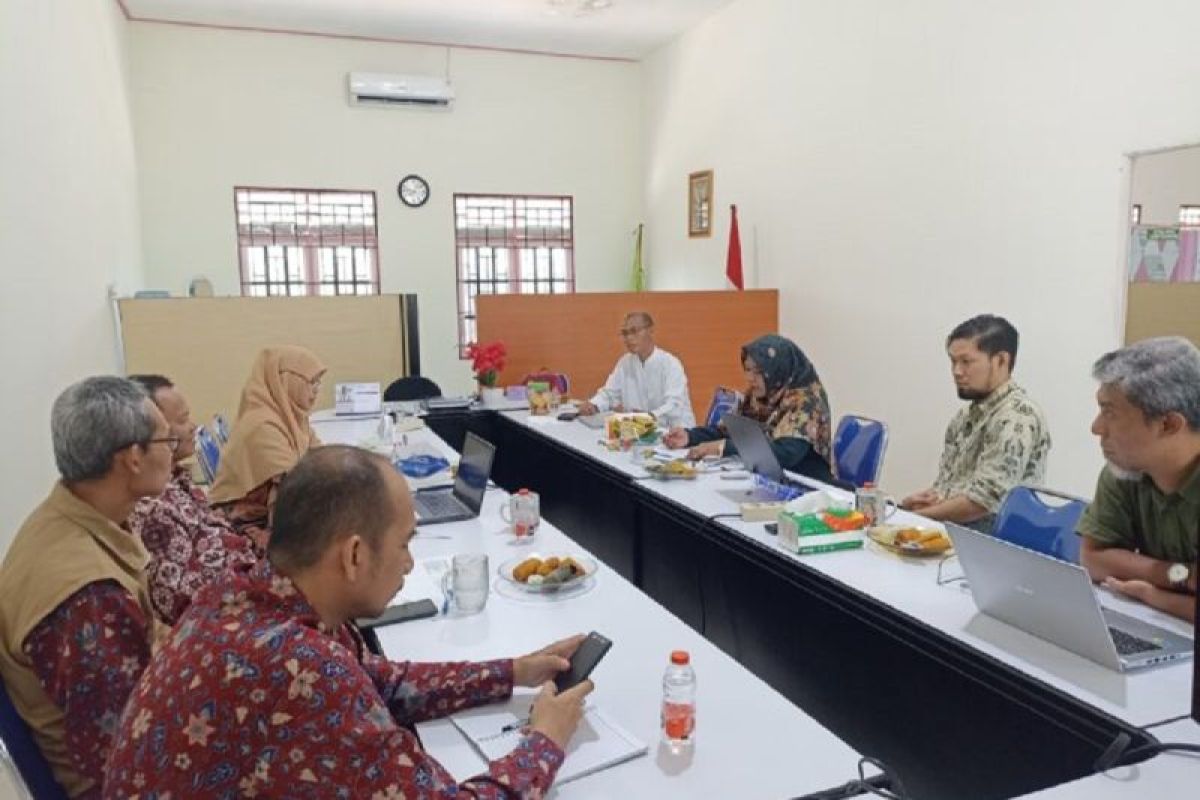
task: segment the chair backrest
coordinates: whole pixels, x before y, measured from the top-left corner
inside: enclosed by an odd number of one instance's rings
[[[1073,563],[1079,564],[1080,538],[1075,532],[1077,524],[1088,504],[1085,500],[1048,489],[1018,485],[1009,491],[1000,508],[992,529],[992,535],[1023,547]]]
[[[228,442],[230,432],[228,422],[223,414],[218,413],[213,415],[212,428],[220,445],[223,446]]]
[[[199,426],[195,433],[196,457],[209,486],[214,482],[220,459],[220,448],[213,433],[206,426]]]
[[[27,789],[38,800],[66,800],[67,794],[55,779],[48,763],[45,759],[29,728],[12,703],[5,687],[0,681],[0,736]]]
[[[422,400],[443,396],[440,388],[434,381],[422,376],[406,376],[393,381],[385,390],[383,400],[389,402]]]
[[[708,427],[716,426],[727,414],[736,410],[741,397],[740,393],[735,390],[724,387],[718,387],[715,391],[703,424]]]
[[[886,424],[880,421],[855,415],[845,415],[839,421],[833,442],[834,474],[838,478],[859,488],[867,483],[878,483],[888,442],[888,430]]]

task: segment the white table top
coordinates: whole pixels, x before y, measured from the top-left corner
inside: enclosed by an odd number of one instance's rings
[[[516,555],[587,553],[543,519],[534,543],[514,546],[498,511],[508,496],[502,490],[489,490],[479,519],[420,528],[411,546],[419,567],[459,552],[481,551],[488,553],[494,585],[485,611],[463,618],[440,616],[381,629],[377,632],[385,651],[395,658],[417,660],[475,660],[523,654],[565,636],[597,630],[614,640],[612,652],[595,670],[595,704],[651,747],[648,755],[556,788],[556,795],[573,798],[748,797],[786,797],[841,784],[855,774],[858,757],[847,745],[603,564],[599,567],[595,588],[585,595],[554,603],[519,601],[497,591],[496,567]],[[672,649],[688,649],[698,676],[697,739],[692,758],[681,761],[658,748],[662,674]],[[427,750],[461,780],[482,770],[485,764],[449,721],[442,720],[418,726]],[[373,435],[375,422],[331,420],[318,424],[317,433],[324,441],[360,444]],[[429,430],[409,433],[410,442],[423,438],[453,459],[457,456]]]
[[[1200,754],[1168,752],[1140,764],[1116,768],[1106,773],[1085,778],[1025,796],[1042,800],[1123,800],[1157,798],[1181,798],[1193,796],[1200,781]],[[1160,742],[1200,744],[1200,725],[1189,719],[1154,728],[1150,730]]]
[[[967,590],[959,583],[937,586],[937,560],[902,558],[868,543],[864,549],[799,557],[780,548],[761,523],[744,523],[736,519],[722,519],[713,523],[748,538],[783,558],[799,560],[814,569],[1098,709],[1135,726],[1145,726],[1183,715],[1190,710],[1193,666],[1190,660],[1126,674],[1118,673],[994,619],[979,614]],[[639,486],[694,512],[707,515],[737,512],[737,503],[718,492],[750,487],[750,479],[728,481],[710,472],[692,481],[640,481]],[[548,420],[531,424],[526,414],[510,413],[505,415],[588,456],[635,476],[639,473],[626,454],[611,453],[597,443],[598,433],[579,424]],[[1190,638],[1193,630],[1189,624],[1101,589],[1102,604],[1163,626]],[[897,523],[942,526],[902,510],[890,520]],[[962,574],[954,562],[946,565],[946,574]],[[836,496],[849,497],[848,493],[829,488]]]

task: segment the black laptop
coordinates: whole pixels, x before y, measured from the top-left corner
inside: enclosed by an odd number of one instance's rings
[[[479,516],[494,458],[495,446],[472,433],[467,432],[455,481],[452,487],[434,487],[414,492],[413,500],[417,526],[471,519]]]

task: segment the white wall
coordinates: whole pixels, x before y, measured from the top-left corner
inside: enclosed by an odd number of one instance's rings
[[[383,292],[418,292],[421,312],[422,371],[449,391],[469,389],[469,374],[456,349],[452,194],[458,192],[571,194],[575,199],[577,288],[610,291],[627,285],[641,200],[640,68],[637,64],[454,50],[450,66],[458,100],[451,112],[353,107],[347,104],[345,82],[348,71],[442,74],[446,63],[444,48],[257,33],[209,31],[135,22],[131,27],[135,119],[139,145],[144,244],[148,284],[183,293],[193,275],[207,274],[220,295],[239,292],[232,193],[234,185],[367,189],[377,191]],[[402,206],[394,191],[399,178],[413,171],[428,179],[433,194],[426,207],[415,210]]]
[[[1133,162],[1132,175],[1131,204],[1142,205],[1141,223],[1151,225],[1174,225],[1178,223],[1180,205],[1200,205],[1200,145],[1136,157]]]
[[[1152,0],[1132,7],[1118,0],[1020,0],[1014,3],[871,0],[738,0],[646,60],[647,242],[653,288],[722,286],[729,202],[737,202],[751,285],[781,288],[782,328],[811,354],[827,384],[836,415],[853,411],[886,418],[893,430],[884,486],[900,494],[932,480],[946,422],[957,407],[942,344],[952,325],[979,312],[1009,316],[1023,335],[1016,375],[1045,409],[1054,438],[1048,482],[1090,496],[1101,460],[1088,428],[1094,409],[1090,363],[1121,340],[1124,293],[1122,257],[1128,209],[1126,153],[1200,139],[1199,66],[1195,45],[1200,5],[1192,0]],[[684,191],[688,171],[715,168],[716,234],[711,240],[686,240]]]
[[[134,144],[127,99],[125,24],[112,0],[23,0],[0,3],[0,204],[0,260],[5,285],[0,294],[0,330],[5,390],[0,396],[0,436],[7,457],[0,486],[0,551],[6,546],[21,521],[44,496],[56,476],[49,437],[49,411],[53,398],[68,384],[89,374],[114,372],[118,365],[107,291],[111,282],[126,292],[140,287],[141,277]]]

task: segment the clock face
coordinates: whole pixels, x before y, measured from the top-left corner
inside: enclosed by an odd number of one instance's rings
[[[421,207],[429,198],[429,187],[427,182],[418,175],[408,175],[401,180],[398,186],[398,194],[403,203],[410,207]]]

